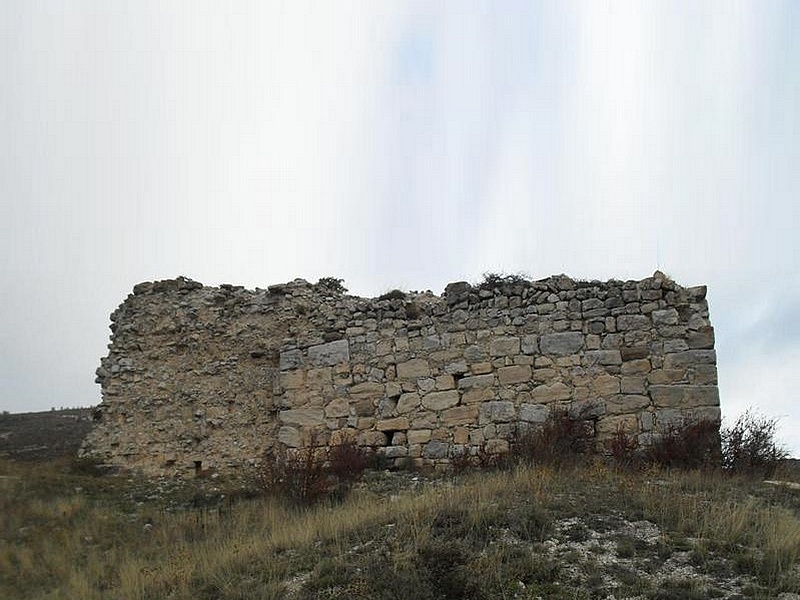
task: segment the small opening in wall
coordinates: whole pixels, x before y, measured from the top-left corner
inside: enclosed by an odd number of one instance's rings
[[[202,468],[202,461],[200,460],[195,460],[194,463],[194,468],[195,476],[199,476],[201,474]]]
[[[464,377],[464,373],[462,373],[458,372],[460,373],[453,373],[452,376],[456,384]]]

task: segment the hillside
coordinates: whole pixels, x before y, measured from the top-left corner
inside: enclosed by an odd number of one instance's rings
[[[0,415],[0,457],[6,457],[18,460],[40,460],[75,455],[83,439],[92,426],[91,414],[92,408],[78,408],[40,412]]]

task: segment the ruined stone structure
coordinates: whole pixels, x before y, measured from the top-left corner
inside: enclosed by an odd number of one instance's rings
[[[449,284],[443,294],[394,292],[374,299],[351,297],[336,289],[335,280],[312,285],[302,280],[253,291],[229,285],[212,288],[184,278],[140,284],[111,316],[112,341],[97,373],[103,394],[93,430],[87,438],[81,453],[152,474],[187,474],[206,468],[226,469],[254,463],[274,443],[298,448],[310,443],[335,444],[349,437],[393,460],[443,467],[456,453],[503,452],[516,431],[544,422],[553,407],[562,407],[593,425],[599,450],[620,429],[647,445],[667,424],[686,419],[720,419],[713,329],[710,325],[705,286],[683,288],[659,272],[642,281],[576,281],[562,275],[535,282],[503,277],[474,287],[466,283]]]

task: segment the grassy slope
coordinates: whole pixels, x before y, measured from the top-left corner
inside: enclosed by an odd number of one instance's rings
[[[341,504],[296,511],[268,498],[244,498],[241,482],[205,481],[183,485],[119,477],[101,478],[70,474],[66,462],[19,463],[0,462],[0,597],[10,598],[607,598],[697,598],[718,597],[773,598],[783,591],[800,593],[800,491],[706,473],[614,472],[600,465],[560,470],[528,468],[449,479],[429,479],[411,474],[373,473]]]

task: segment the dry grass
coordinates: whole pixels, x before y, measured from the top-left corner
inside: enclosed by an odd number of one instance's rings
[[[598,464],[565,470],[527,467],[504,472],[476,474],[456,479],[412,481],[409,475],[388,492],[383,478],[356,488],[343,503],[296,510],[270,498],[256,498],[204,509],[167,510],[163,501],[130,502],[130,480],[66,475],[62,468],[1,464],[2,486],[0,500],[0,598],[117,598],[121,599],[190,598],[331,598],[452,597],[595,597],[570,588],[562,566],[546,559],[541,544],[558,536],[552,524],[561,519],[591,515],[651,521],[663,532],[662,546],[688,539],[697,552],[721,556],[753,580],[765,598],[783,591],[800,592],[797,564],[800,559],[800,500],[797,492],[706,472],[670,473],[658,470],[622,474]],[[631,577],[630,589],[650,593],[652,584]],[[587,590],[586,581],[602,582],[605,574],[589,573],[580,585]],[[664,560],[677,549],[660,547]]]

